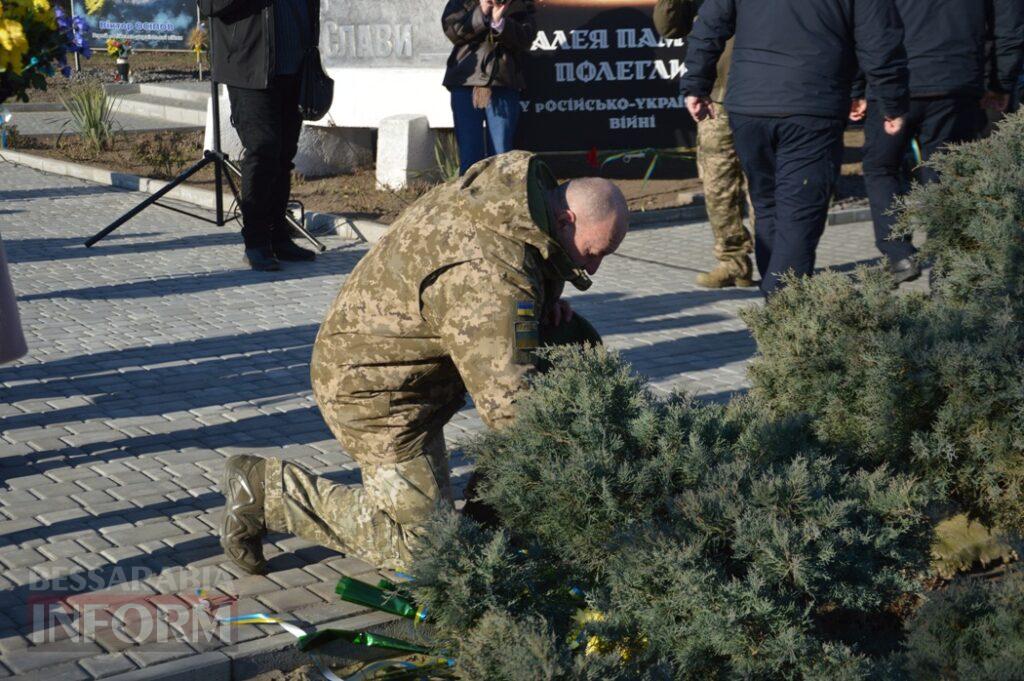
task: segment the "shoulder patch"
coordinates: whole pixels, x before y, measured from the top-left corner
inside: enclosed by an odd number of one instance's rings
[[[536,318],[536,311],[535,302],[530,300],[516,302],[516,315],[514,321],[513,348],[516,364],[531,364],[535,362],[534,352],[539,346],[539,323]]]

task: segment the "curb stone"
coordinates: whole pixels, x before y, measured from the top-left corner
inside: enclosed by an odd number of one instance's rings
[[[1,150],[0,158],[45,172],[72,177],[127,190],[153,194],[166,185],[164,181],[11,150]],[[311,233],[318,235],[335,235],[347,239],[375,243],[387,232],[388,226],[375,221],[351,218],[347,215],[306,211],[307,224]],[[707,221],[707,214],[704,205],[697,204],[673,208],[635,212],[631,213],[631,226],[640,228],[694,221]],[[187,186],[176,187],[166,196],[207,209],[215,210],[215,191]],[[871,220],[870,209],[866,206],[829,210],[827,226],[836,226]],[[224,206],[230,206],[232,198],[229,193],[225,195]]]
[[[38,103],[28,102],[26,103],[7,103],[4,106],[13,113],[26,112],[24,113],[35,112],[60,112],[66,110],[62,103]]]
[[[223,653],[214,651],[195,655],[113,676],[107,678],[118,681],[147,681],[159,679],[166,681],[230,681],[232,677],[232,669],[231,660]]]

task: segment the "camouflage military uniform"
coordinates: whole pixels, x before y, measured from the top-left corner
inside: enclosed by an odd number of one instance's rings
[[[390,568],[404,567],[427,519],[439,503],[451,503],[447,457],[442,427],[463,406],[467,388],[485,424],[501,429],[514,418],[513,404],[536,360],[534,351],[548,331],[540,323],[548,306],[559,299],[565,280],[584,290],[591,282],[549,234],[550,219],[545,192],[557,184],[545,165],[525,152],[512,152],[477,163],[463,178],[434,189],[405,211],[379,243],[360,262],[344,284],[318,334],[311,365],[313,391],[328,426],[362,468],[363,487],[342,485],[317,477],[288,461],[267,460],[265,518],[269,530],[285,531]],[[565,339],[600,341],[591,327],[576,314],[571,328],[558,330]]]
[[[744,199],[744,176],[735,148],[727,113],[723,103],[733,43],[729,41],[720,61],[717,78],[711,97],[715,104],[715,118],[708,118],[698,123],[697,135],[698,172],[703,182],[707,212],[715,239],[715,255],[720,261],[727,262],[746,258],[753,251],[752,236],[743,224],[742,211]]]

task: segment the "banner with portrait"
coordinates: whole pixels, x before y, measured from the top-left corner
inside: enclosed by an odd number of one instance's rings
[[[89,25],[92,32],[92,47],[103,49],[108,38],[131,40],[134,49],[188,50],[187,36],[197,24],[197,9],[195,0],[72,0],[72,10],[75,16],[83,17]]]

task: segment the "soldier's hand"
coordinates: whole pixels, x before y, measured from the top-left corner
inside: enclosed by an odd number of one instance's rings
[[[707,118],[715,118],[714,106],[709,97],[699,97],[690,95],[686,97],[685,101],[688,110],[694,120],[699,122]]]
[[[854,122],[860,122],[865,118],[867,109],[867,101],[863,97],[858,99],[852,99],[850,106],[849,119]]]
[[[556,303],[549,308],[547,323],[553,326],[557,326],[570,321],[573,315],[573,311],[568,301],[560,298]]]
[[[884,122],[884,130],[889,135],[898,135],[902,130],[905,123],[905,117],[902,116],[898,117],[894,117],[886,116]]]

